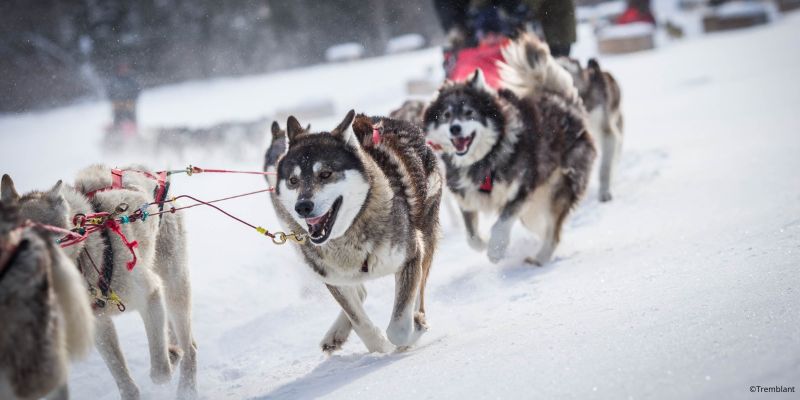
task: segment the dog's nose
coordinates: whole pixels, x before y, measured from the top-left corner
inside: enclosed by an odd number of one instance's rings
[[[450,128],[450,133],[453,135],[460,135],[462,130],[460,125],[451,125]]]
[[[314,208],[314,203],[310,200],[304,199],[297,202],[295,206],[295,210],[301,217],[305,217],[309,216],[312,212]]]

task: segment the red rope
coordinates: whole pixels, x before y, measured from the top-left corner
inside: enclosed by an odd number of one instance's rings
[[[253,229],[257,229],[257,226],[249,223],[240,218],[237,217],[217,206],[212,204],[217,202],[242,197],[254,194],[272,191],[273,189],[271,188],[229,197],[210,201],[204,201],[189,195],[180,195],[168,201],[149,203],[152,205],[169,202],[183,198],[187,198],[196,202],[196,204],[176,208],[172,207],[168,210],[163,211],[156,213],[150,214],[151,216],[155,216],[167,213],[174,213],[181,210],[192,208],[197,206],[204,205],[211,207],[231,218]],[[266,232],[265,235],[271,238],[275,238],[272,233]]]

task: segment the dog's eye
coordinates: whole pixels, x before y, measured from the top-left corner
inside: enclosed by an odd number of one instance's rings
[[[472,118],[474,116],[474,112],[475,111],[467,109],[469,110],[465,110],[464,115],[464,116],[468,118]]]
[[[323,171],[319,173],[319,177],[322,179],[326,179],[330,178],[330,177],[332,173],[329,171]]]
[[[298,179],[297,177],[291,177],[289,180],[290,185],[297,185],[299,180]]]
[[[443,119],[450,119],[451,115],[450,111],[445,111],[442,115]]]

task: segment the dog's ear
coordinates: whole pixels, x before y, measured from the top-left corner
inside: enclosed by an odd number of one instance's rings
[[[307,124],[306,131],[310,132],[311,130],[311,124],[309,124],[311,123]]]
[[[7,173],[2,176],[2,181],[0,184],[0,198],[4,201],[15,201],[19,199],[19,195],[16,190],[14,183],[12,179]]]
[[[63,185],[63,181],[62,180],[58,180],[56,184],[48,191],[45,193],[47,198],[50,200],[59,201],[62,199],[61,190]]]
[[[485,78],[483,71],[479,68],[475,70],[475,71],[470,79],[469,84],[472,87],[479,90],[492,91],[492,90],[488,85]]]
[[[351,109],[347,114],[339,125],[332,131],[331,130],[331,135],[337,138],[347,144],[354,135],[352,124],[355,117],[355,111]]]
[[[274,121],[271,126],[271,131],[273,138],[278,137],[280,136],[281,132],[280,126],[279,125],[277,121]]]
[[[294,142],[297,136],[305,132],[302,127],[299,121],[293,116],[289,116],[287,123],[287,137],[289,141],[290,145]]]

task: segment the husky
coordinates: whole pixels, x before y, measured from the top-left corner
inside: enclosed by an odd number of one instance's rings
[[[421,127],[423,126],[423,119],[426,103],[425,101],[419,100],[406,100],[400,107],[389,113],[389,118],[407,121]]]
[[[556,60],[571,74],[575,87],[579,92],[588,115],[589,128],[593,135],[599,138],[601,150],[599,199],[602,203],[612,200],[611,185],[613,173],[620,155],[623,141],[623,116],[621,110],[621,90],[615,78],[609,72],[602,70],[596,59],[590,59],[584,69],[576,59],[561,57]]]
[[[82,358],[91,347],[94,337],[94,322],[88,296],[82,278],[74,264],[56,244],[52,234],[36,227],[23,227],[18,205],[2,201],[0,205],[0,314],[3,318],[0,339],[0,399],[37,399],[48,395],[52,399],[68,399],[67,378],[69,361]]]
[[[518,219],[529,230],[538,229],[543,242],[537,253],[526,258],[527,262],[542,266],[550,260],[559,241],[564,220],[584,194],[595,155],[594,143],[587,131],[581,102],[568,73],[555,63],[546,44],[531,35],[523,35],[503,49],[505,64],[499,64],[503,88],[496,91],[487,85],[482,71],[478,69],[467,81],[459,83],[445,82],[425,112],[424,121],[428,138],[442,147],[448,187],[455,196],[461,208],[469,245],[479,251],[488,250],[488,258],[495,263],[503,259],[509,244],[512,226]],[[480,234],[478,228],[479,212],[499,215],[492,227],[488,243]]]
[[[271,126],[271,140],[270,145],[265,153],[263,171],[275,173],[275,171],[278,160],[286,151],[287,144],[286,131],[281,129],[277,121],[274,121]],[[275,175],[265,175],[268,184],[272,187],[274,187],[276,183]]]
[[[286,229],[306,235],[307,240],[298,248],[309,267],[325,285],[343,310],[321,341],[322,350],[329,353],[340,349],[353,329],[370,352],[387,352],[413,345],[426,330],[424,290],[439,235],[439,206],[442,190],[442,179],[436,165],[436,159],[419,128],[407,122],[378,117],[357,116],[352,109],[337,127],[329,132],[314,133],[303,129],[297,119],[290,115],[287,122],[288,149],[277,165],[277,183],[275,187],[275,210]],[[370,320],[363,307],[367,293],[363,282],[391,274],[395,276],[395,300],[386,336]]]
[[[65,248],[66,254],[78,266],[95,297],[96,347],[112,373],[123,399],[139,399],[139,390],[131,376],[120,348],[112,317],[121,313],[113,302],[118,295],[127,311],[138,311],[143,320],[148,340],[151,365],[150,376],[154,383],[165,383],[170,380],[174,364],[180,359],[181,376],[178,391],[179,398],[196,398],[196,350],[191,329],[191,292],[186,250],[186,235],[181,214],[167,213],[124,225],[120,228],[129,242],[138,242],[135,252],[138,260],[131,271],[126,266],[131,259],[131,250],[122,242],[122,238],[107,229],[91,235],[87,240]],[[154,182],[139,172],[128,172],[123,175],[122,188],[104,190],[112,186],[111,168],[101,165],[93,165],[79,172],[73,187],[58,182],[52,189],[42,192],[32,192],[19,197],[11,178],[5,174],[2,181],[2,199],[19,205],[22,217],[37,222],[69,229],[74,215],[100,212],[118,213],[120,204],[128,204],[131,214],[136,208],[154,201]],[[168,339],[168,324],[170,334],[178,345],[170,345]],[[141,167],[132,167],[139,171],[150,173]],[[150,212],[154,212],[156,206],[150,206]]]

